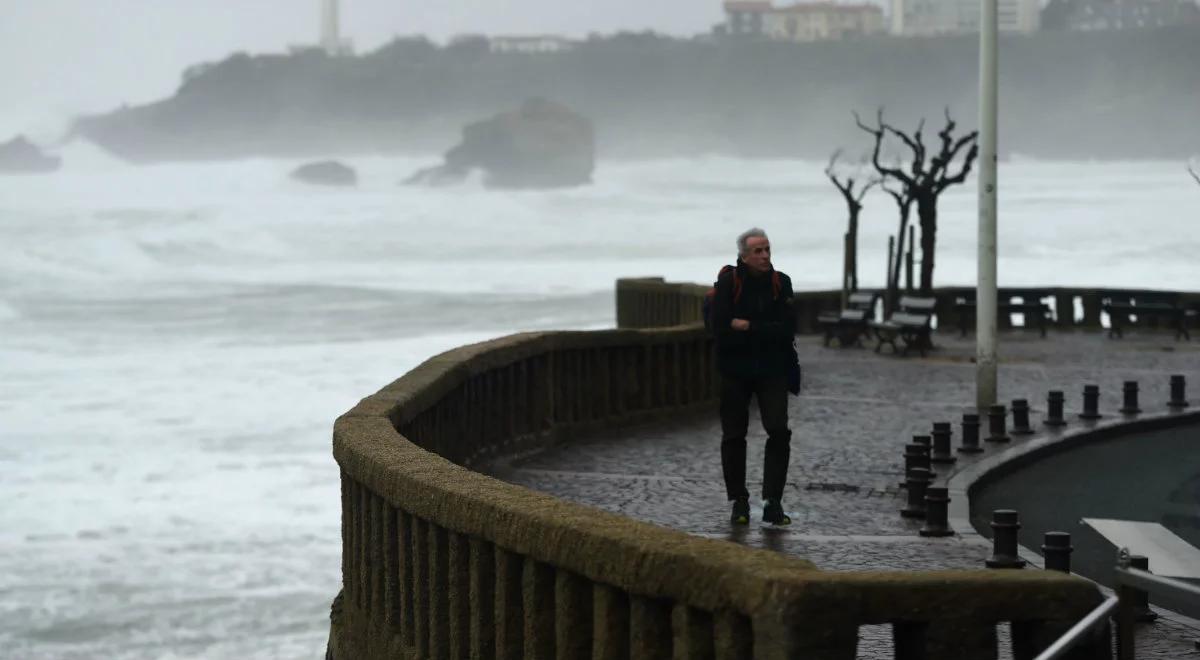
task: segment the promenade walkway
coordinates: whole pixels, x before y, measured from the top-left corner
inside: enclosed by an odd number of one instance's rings
[[[776,529],[753,524],[746,529],[730,526],[720,471],[718,420],[715,413],[674,424],[615,429],[575,439],[539,453],[500,461],[479,469],[505,480],[574,501],[702,536],[724,539],[804,557],[829,570],[981,568],[991,544],[973,534],[936,539],[918,537],[919,522],[901,518],[902,451],[913,434],[928,434],[933,421],[954,421],[956,445],[961,415],[974,405],[974,341],[944,334],[934,337],[939,349],[925,359],[877,355],[870,350],[823,348],[817,336],[797,337],[805,384],[801,398],[791,398],[792,451],[785,505],[794,521],[790,528]],[[1096,332],[1060,332],[1040,340],[1034,332],[1001,334],[1000,400],[1005,403],[1019,397],[1031,401],[1033,426],[1040,428],[1048,390],[1065,390],[1071,427],[1078,427],[1084,383],[1101,386],[1101,412],[1119,419],[1122,381],[1139,380],[1143,410],[1165,411],[1170,373],[1186,375],[1194,405],[1200,404],[1200,342],[1174,342],[1169,335],[1142,333],[1113,341]],[[1140,630],[1139,658],[1200,658],[1200,626],[1193,621],[1170,615]],[[757,496],[765,436],[754,413],[751,419],[748,458],[751,494]],[[980,458],[1009,448],[992,446]]]

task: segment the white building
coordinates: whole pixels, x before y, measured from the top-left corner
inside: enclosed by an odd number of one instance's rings
[[[980,0],[891,0],[891,33],[901,36],[927,36],[978,32],[980,28]],[[1027,34],[1038,31],[1040,23],[1040,0],[998,0],[999,28],[1001,32]]]
[[[490,39],[490,51],[497,53],[550,53],[565,52],[574,48],[574,42],[563,37],[548,35],[536,35],[532,36],[508,36],[494,37]]]
[[[733,0],[725,2],[726,22],[724,26],[725,35],[763,37],[773,40],[804,42],[826,40],[838,40],[850,37],[884,33],[885,25],[882,10],[876,5],[868,3],[842,4],[826,1],[802,2],[788,6],[774,7],[770,1],[746,0]]]

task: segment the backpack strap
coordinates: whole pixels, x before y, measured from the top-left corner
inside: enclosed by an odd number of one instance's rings
[[[733,282],[733,300],[735,304],[740,300],[740,296],[742,292],[742,279],[734,266],[726,265],[720,269],[718,276],[718,281],[728,272],[732,272]]]
[[[725,275],[726,272],[732,271],[733,281],[733,299],[735,304],[740,300],[740,296],[742,292],[742,279],[736,268],[729,265],[724,265],[720,270],[718,276],[718,280]],[[781,277],[778,271],[772,270],[772,284],[773,300],[777,300],[781,294],[782,288],[782,284]]]

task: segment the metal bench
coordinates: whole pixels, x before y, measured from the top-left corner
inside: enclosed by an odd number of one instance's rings
[[[1188,319],[1196,316],[1198,311],[1181,306],[1173,297],[1142,296],[1137,298],[1106,297],[1102,299],[1102,310],[1108,314],[1110,320],[1109,337],[1123,337],[1123,326],[1131,322],[1131,317],[1144,318],[1163,318],[1175,332],[1175,339],[1183,338],[1190,341],[1190,334],[1187,328]]]
[[[837,338],[840,346],[861,345],[861,337],[868,332],[868,325],[874,318],[874,311],[881,293],[866,291],[859,291],[849,294],[845,308],[839,311],[824,312],[818,315],[818,325],[822,328],[824,336],[823,343],[827,347],[833,339]]]
[[[932,348],[931,335],[931,325],[936,299],[931,297],[902,296],[899,301],[897,310],[885,321],[869,322],[869,327],[873,330],[878,340],[875,352],[879,353],[884,344],[890,344],[894,353],[899,352],[905,356],[910,349],[916,348],[924,358],[928,349]],[[901,339],[905,345],[903,351],[898,351],[896,339]]]
[[[997,314],[1021,313],[1024,327],[1037,326],[1042,338],[1046,338],[1048,322],[1051,317],[1051,310],[1049,306],[1039,301],[1026,300],[1022,302],[999,301],[997,305]],[[975,318],[977,304],[973,297],[957,297],[954,308],[958,313],[959,328],[961,337],[967,337],[970,320]]]

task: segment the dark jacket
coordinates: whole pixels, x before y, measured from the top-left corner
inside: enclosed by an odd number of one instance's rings
[[[786,376],[792,360],[792,342],[795,334],[796,322],[792,302],[793,292],[791,280],[786,274],[779,272],[780,285],[778,296],[774,295],[771,273],[755,276],[739,258],[736,268],[741,281],[741,294],[735,304],[734,297],[734,272],[730,271],[721,276],[716,285],[716,294],[713,300],[712,321],[716,339],[718,368],[723,375],[741,378],[758,378]],[[747,319],[750,324],[749,331],[736,331],[730,326],[733,318]]]

